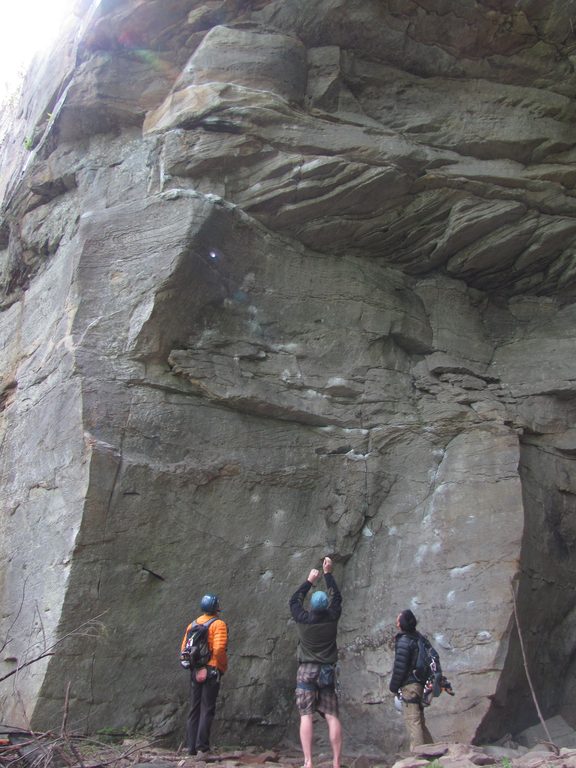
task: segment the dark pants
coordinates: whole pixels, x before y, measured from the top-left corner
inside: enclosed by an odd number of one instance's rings
[[[215,713],[220,684],[218,676],[210,677],[203,683],[197,683],[191,674],[190,697],[190,705],[187,718],[187,747],[190,754],[194,754],[198,751],[208,751],[210,747],[210,732]]]

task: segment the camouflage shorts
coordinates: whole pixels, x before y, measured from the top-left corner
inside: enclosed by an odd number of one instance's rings
[[[316,663],[301,663],[298,668],[296,684],[296,702],[300,715],[311,714],[317,711],[322,715],[333,715],[337,717],[339,713],[338,706],[338,698],[334,687],[322,688],[317,688],[317,683],[321,665]]]

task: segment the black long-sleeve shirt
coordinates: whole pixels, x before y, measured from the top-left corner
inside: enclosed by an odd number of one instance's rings
[[[327,609],[319,611],[308,611],[303,606],[304,599],[313,585],[309,581],[305,581],[292,596],[289,603],[292,616],[296,622],[299,638],[297,656],[299,663],[336,663],[338,656],[338,652],[336,640],[337,632],[337,624],[341,614],[342,606],[342,597],[332,573],[324,573],[329,601],[329,605]]]

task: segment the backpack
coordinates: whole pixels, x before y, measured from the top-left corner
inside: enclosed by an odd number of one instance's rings
[[[211,653],[208,642],[208,628],[219,617],[214,617],[202,624],[198,623],[194,621],[187,634],[187,638],[183,652],[183,656],[189,660],[189,668],[194,669],[206,665],[210,659]]]
[[[441,685],[442,673],[439,655],[436,650],[425,636],[418,633],[417,644],[418,651],[415,665],[413,671],[414,677],[430,691],[434,697],[439,696],[442,690]]]

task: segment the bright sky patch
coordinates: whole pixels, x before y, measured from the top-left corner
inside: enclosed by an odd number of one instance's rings
[[[54,41],[65,18],[71,11],[73,0],[0,0],[0,101],[6,99],[9,94],[17,88],[27,67],[35,54],[48,49]]]

